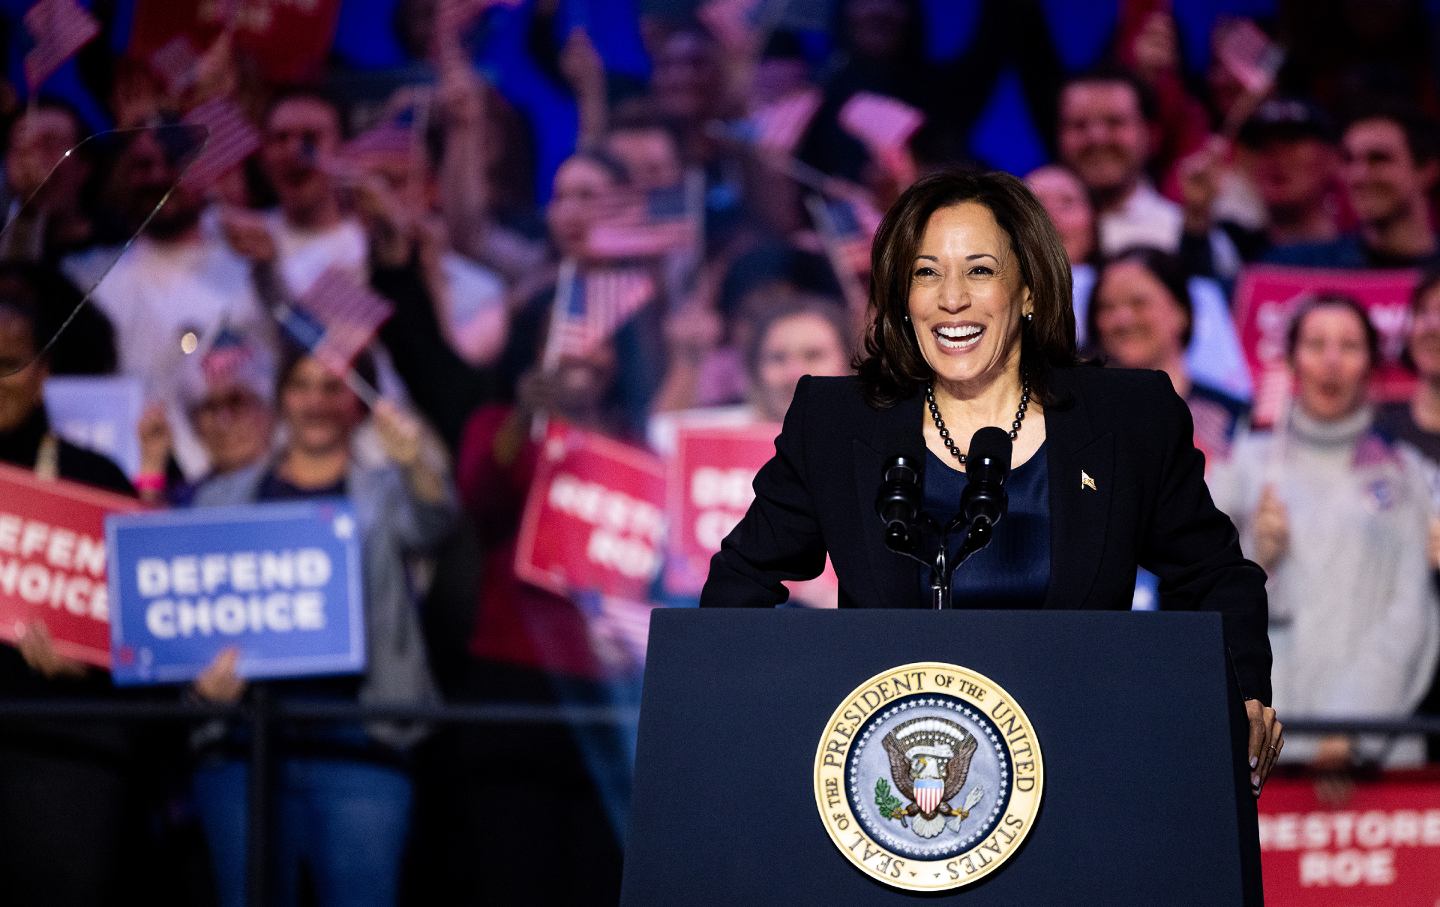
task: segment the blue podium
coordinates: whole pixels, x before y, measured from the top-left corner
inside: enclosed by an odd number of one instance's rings
[[[1054,611],[675,610],[654,614],[642,704],[631,827],[626,850],[623,905],[905,904],[939,899],[969,904],[1261,904],[1258,831],[1245,751],[1246,721],[1215,614]]]

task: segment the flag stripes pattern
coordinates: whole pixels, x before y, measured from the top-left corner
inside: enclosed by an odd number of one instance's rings
[[[74,0],[40,0],[24,14],[23,23],[35,43],[23,59],[27,86],[32,93],[83,47],[100,33],[100,24],[90,13],[76,4]]]
[[[820,105],[822,100],[821,93],[814,88],[792,94],[755,110],[749,118],[750,131],[756,144],[764,149],[790,154],[799,143]]]
[[[260,146],[260,135],[237,105],[229,99],[218,98],[203,103],[189,112],[183,121],[186,125],[205,127],[208,131],[208,137],[199,154],[186,171],[181,181],[186,187],[202,189],[211,185],[243,161]]]
[[[578,291],[573,291],[560,313],[560,320],[553,333],[560,355],[583,356],[611,337],[655,296],[655,280],[642,268],[592,270],[578,280]]]
[[[603,218],[590,231],[587,246],[592,255],[604,258],[648,257],[663,255],[692,247],[699,241],[700,227],[697,214],[690,212],[684,185],[652,190],[621,202],[612,215]]]
[[[393,307],[382,297],[358,283],[343,269],[332,266],[321,275],[299,301],[297,316],[283,320],[282,325],[293,338],[307,347],[328,368],[337,373],[347,372],[356,355],[368,345],[378,329],[393,313]]]
[[[896,148],[904,145],[924,122],[924,116],[919,110],[894,98],[868,92],[858,92],[847,101],[840,111],[839,122],[846,131],[872,148]]]

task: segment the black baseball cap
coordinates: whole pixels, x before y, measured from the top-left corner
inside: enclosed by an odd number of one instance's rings
[[[1256,149],[1274,141],[1289,142],[1312,138],[1332,145],[1338,142],[1338,134],[1333,120],[1322,108],[1310,101],[1298,98],[1277,97],[1264,101],[1241,128],[1238,137],[1240,144]]]

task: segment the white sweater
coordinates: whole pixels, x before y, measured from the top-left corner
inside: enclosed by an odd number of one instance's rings
[[[1247,552],[1253,550],[1253,517],[1264,485],[1271,484],[1288,511],[1289,547],[1268,580],[1275,708],[1285,719],[1409,717],[1429,685],[1440,644],[1440,610],[1427,559],[1428,493],[1418,461],[1371,432],[1373,414],[1369,407],[1339,421],[1321,423],[1295,409],[1286,432],[1244,435],[1236,441],[1229,462],[1217,465],[1208,481],[1218,506],[1234,519]],[[1387,747],[1383,740],[1361,740],[1361,754],[1393,766],[1423,762],[1423,741],[1406,737]],[[1284,761],[1305,761],[1314,756],[1316,739],[1288,739]]]

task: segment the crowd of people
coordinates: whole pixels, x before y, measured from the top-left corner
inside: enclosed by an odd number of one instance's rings
[[[542,448],[536,425],[556,420],[666,455],[685,424],[748,426],[780,422],[800,376],[848,374],[861,341],[871,234],[889,203],[918,176],[944,166],[1018,167],[979,139],[992,95],[1040,136],[1041,158],[1017,165],[1059,229],[1073,270],[1078,341],[1098,365],[1163,370],[1190,406],[1213,497],[1241,530],[1245,554],[1268,570],[1275,709],[1291,717],[1393,717],[1440,709],[1440,243],[1434,226],[1440,159],[1435,72],[1421,3],[1279,4],[1264,25],[1285,61],[1235,48],[1255,23],[1183,15],[1187,6],[1120,1],[1106,40],[1081,47],[1038,2],[977,2],[968,47],[937,47],[944,6],[909,0],[839,0],[829,20],[809,29],[717,0],[687,14],[609,12],[644,44],[644,74],[608,70],[601,26],[546,0],[518,4],[404,0],[395,23],[414,83],[358,102],[338,67],[289,85],[262,80],[226,28],[215,27],[185,80],[105,46],[85,50],[81,83],[112,119],[100,125],[75,97],[6,95],[3,176],[10,220],[0,245],[0,462],[179,508],[344,496],[354,505],[362,539],[367,666],[363,676],[246,684],[229,649],[184,690],[117,691],[104,673],[62,656],[38,620],[0,651],[0,697],[237,702],[259,695],[383,704],[480,701],[547,705],[636,703],[642,663],[585,598],[530,584],[514,569],[521,521]],[[377,904],[510,902],[542,889],[558,903],[604,903],[617,897],[633,744],[626,727],[490,724],[445,728],[381,721],[282,728],[275,794],[271,903]],[[30,718],[0,730],[0,881],[10,903],[100,904],[140,890],[157,903],[245,903],[247,739],[239,724],[178,727]],[[1378,400],[1370,380],[1390,355],[1364,301],[1320,288],[1293,306],[1281,358],[1293,387],[1268,419],[1240,334],[1237,298],[1249,268],[1258,266],[1418,272],[1402,346],[1413,379],[1404,395]],[[54,435],[43,400],[49,375],[132,376],[151,403],[136,425],[141,463],[134,475]],[[394,312],[346,369],[316,352],[286,322],[317,282],[338,271],[388,301]],[[217,99],[235,105],[258,135],[255,152],[209,181],[182,178],[200,155],[178,123]],[[1327,772],[1425,762],[1426,742],[1339,736],[1293,741],[1282,760]],[[855,123],[853,101],[881,97],[914,118],[890,145]],[[622,310],[609,328],[572,343],[561,328],[576,305]],[[481,60],[508,34],[533,85]],[[1164,606],[1164,589],[1139,577],[1136,607]],[[650,606],[694,604],[657,589]],[[81,144],[103,124],[119,131]]]

